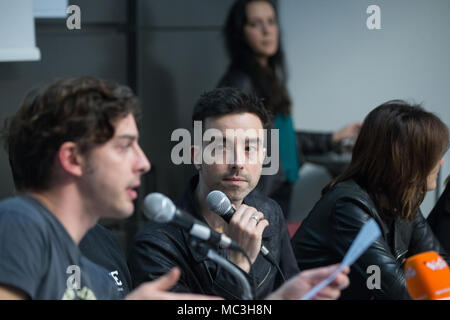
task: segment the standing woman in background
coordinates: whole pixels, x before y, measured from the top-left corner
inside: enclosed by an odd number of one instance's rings
[[[295,132],[291,114],[291,101],[286,86],[286,75],[282,50],[279,37],[278,24],[274,5],[269,0],[238,0],[233,5],[228,15],[224,30],[227,51],[231,60],[230,66],[218,85],[220,87],[234,87],[242,90],[248,94],[252,93],[264,99],[266,106],[274,116],[273,126],[279,130],[280,163],[280,169],[276,175],[271,176],[263,175],[257,187],[258,190],[276,200],[281,206],[286,218],[289,212],[289,205],[293,186],[298,178],[299,170],[304,155],[321,154],[334,150],[339,152],[342,141],[347,138],[356,138],[361,124],[355,123],[333,133],[317,133]]]

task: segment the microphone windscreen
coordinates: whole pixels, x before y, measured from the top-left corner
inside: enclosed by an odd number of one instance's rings
[[[406,285],[411,298],[415,300],[433,300],[450,299],[450,270],[444,259],[435,251],[429,251],[415,255],[407,259],[405,265],[405,271]]]
[[[224,215],[232,208],[231,203],[227,196],[222,192],[218,190],[214,190],[209,193],[206,198],[207,205],[210,210],[216,213],[221,216]]]
[[[176,211],[176,208],[173,202],[166,196],[160,193],[151,193],[145,197],[144,202],[143,210],[146,217],[151,220],[162,223],[167,223],[173,219]]]

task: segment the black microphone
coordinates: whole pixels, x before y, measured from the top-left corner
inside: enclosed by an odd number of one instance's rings
[[[143,210],[146,217],[151,220],[162,223],[172,223],[188,231],[193,236],[197,238],[208,242],[215,245],[219,245],[223,248],[228,248],[241,251],[242,249],[230,238],[213,230],[209,227],[196,219],[189,214],[177,208],[169,198],[160,193],[151,193],[145,197],[144,202]]]
[[[217,214],[221,217],[228,223],[229,223],[232,217],[235,212],[235,210],[232,206],[230,201],[226,195],[222,192],[218,190],[214,190],[209,193],[206,198],[206,202],[209,209]],[[261,252],[265,257],[269,255],[269,251],[263,244],[261,247]]]

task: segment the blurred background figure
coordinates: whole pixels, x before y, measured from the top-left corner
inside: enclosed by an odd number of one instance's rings
[[[236,87],[248,93],[253,93],[264,99],[266,107],[271,111],[274,117],[273,127],[279,129],[280,171],[275,175],[262,175],[257,188],[263,193],[269,196],[278,202],[283,210],[285,217],[289,217],[291,199],[294,185],[299,177],[299,171],[301,164],[305,162],[305,157],[309,155],[322,155],[331,151],[343,152],[344,146],[348,147],[357,136],[360,128],[360,123],[353,123],[335,132],[323,133],[316,133],[301,131],[296,131],[291,114],[291,101],[286,86],[286,73],[277,17],[274,4],[267,0],[237,0],[229,12],[224,28],[225,44],[231,61],[226,73],[219,82],[219,86],[226,87]],[[300,199],[309,200],[304,198],[299,194]]]

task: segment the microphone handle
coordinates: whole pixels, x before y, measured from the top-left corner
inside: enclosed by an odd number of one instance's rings
[[[263,244],[260,251],[264,258],[272,264],[277,268],[284,282],[286,280],[284,275],[278,264],[275,260],[270,253],[270,252]],[[220,215],[228,224],[236,210],[232,207],[229,210],[222,215]]]
[[[232,206],[227,212],[222,215],[219,215],[228,223],[230,223],[230,221],[235,212],[235,210]]]
[[[230,223],[230,221],[236,210],[232,207],[227,211],[227,212],[220,216],[228,223]],[[262,253],[264,257],[268,257],[269,253],[270,253],[268,249],[263,245],[261,247],[261,253]],[[269,261],[272,262],[273,264],[273,261]]]
[[[208,226],[198,221],[194,218],[188,215],[183,213],[183,211],[177,209],[176,213],[173,217],[172,222],[186,230],[188,230],[191,235],[199,239],[218,245],[222,246],[224,248],[229,248],[235,250],[241,250],[237,243],[230,238],[223,234],[217,232],[213,230]]]

